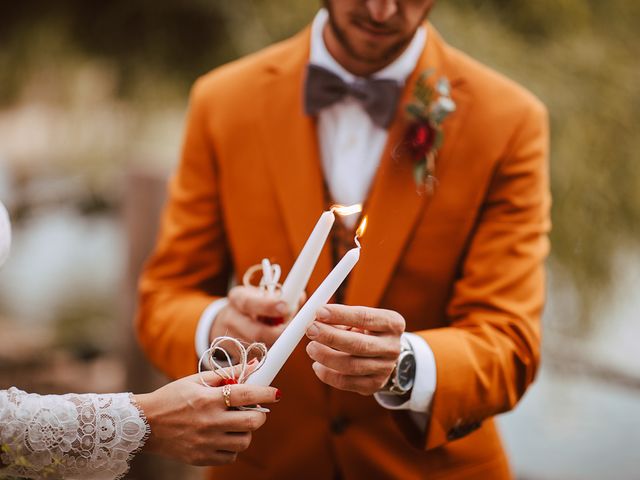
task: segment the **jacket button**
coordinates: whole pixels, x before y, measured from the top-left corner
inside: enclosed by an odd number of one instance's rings
[[[342,415],[338,415],[331,420],[330,425],[330,429],[333,434],[338,435],[342,434],[346,429],[350,423],[349,419]]]

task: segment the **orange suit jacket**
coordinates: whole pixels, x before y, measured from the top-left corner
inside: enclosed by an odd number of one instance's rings
[[[265,426],[255,433],[253,443],[235,464],[210,471],[211,478],[241,479],[510,478],[510,472],[491,416],[512,409],[534,378],[539,361],[540,317],[544,296],[543,262],[548,250],[549,211],[547,114],[543,105],[527,91],[446,44],[430,24],[428,40],[417,66],[408,80],[365,209],[369,219],[360,261],[350,276],[344,303],[392,309],[405,316],[408,331],[421,335],[433,350],[437,367],[437,385],[426,428],[418,428],[407,412],[391,412],[378,405],[375,399],[328,388],[315,377],[303,341],[273,383],[283,391],[283,400],[273,407]],[[194,332],[201,313],[215,298],[226,295],[230,278],[237,278],[265,256],[289,270],[326,203],[314,119],[303,114],[302,89],[311,33],[308,28],[297,36],[217,69],[199,79],[193,88],[181,161],[173,178],[156,248],[141,278],[137,325],[140,341],[152,363],[174,378],[195,372]],[[412,174],[413,160],[392,154],[408,127],[405,109],[418,74],[429,68],[450,80],[457,111],[444,122],[445,140],[439,154],[436,170],[439,185],[434,195],[418,195]],[[333,266],[329,248],[325,248],[306,291],[313,292]]]

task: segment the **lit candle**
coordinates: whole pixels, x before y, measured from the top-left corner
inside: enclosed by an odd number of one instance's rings
[[[290,312],[294,312],[297,308],[299,300],[306,286],[335,220],[335,213],[345,216],[358,213],[363,209],[360,204],[350,206],[346,206],[335,205],[328,211],[322,213],[312,232],[300,253],[282,286],[281,294],[281,298],[288,304]]]
[[[366,224],[366,216],[357,231],[355,241],[357,246],[347,252],[284,330],[269,350],[263,365],[247,379],[246,384],[269,386],[305,334],[307,329],[315,319],[317,310],[326,304],[340,286],[359,260],[361,247],[358,238],[363,235]]]

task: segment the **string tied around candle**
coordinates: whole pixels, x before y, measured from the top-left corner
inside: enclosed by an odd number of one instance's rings
[[[267,348],[264,343],[256,342],[248,344],[230,336],[221,336],[214,339],[209,347],[199,359],[198,370],[200,381],[206,387],[212,386],[204,380],[203,371],[207,369],[212,371],[221,378],[221,385],[229,385],[245,383],[248,378],[263,366],[267,353]],[[259,406],[241,406],[236,409],[258,411],[266,413],[270,410]],[[228,352],[231,346],[238,357],[235,364],[232,359],[232,355]],[[258,360],[254,367],[253,360]]]
[[[248,287],[259,288],[265,295],[282,294],[282,286],[279,282],[281,274],[281,268],[279,264],[272,264],[267,258],[263,258],[260,264],[253,265],[247,270],[243,276],[243,286]],[[257,320],[262,323],[271,326],[277,326],[281,325],[286,321],[283,316],[274,317],[262,316],[258,316]],[[255,278],[255,274],[262,271],[262,274],[258,284],[251,283]]]
[[[279,264],[272,264],[268,259],[264,258],[261,263],[249,267],[243,276],[243,285],[257,287],[265,292],[272,293],[279,292],[283,286],[279,282],[281,274],[281,268]],[[262,275],[257,285],[253,284],[252,280],[255,274],[261,271]]]

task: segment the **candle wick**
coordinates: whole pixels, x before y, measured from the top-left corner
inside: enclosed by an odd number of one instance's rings
[[[354,237],[354,241],[358,248],[361,248],[361,243],[360,245],[359,237],[357,235]]]

